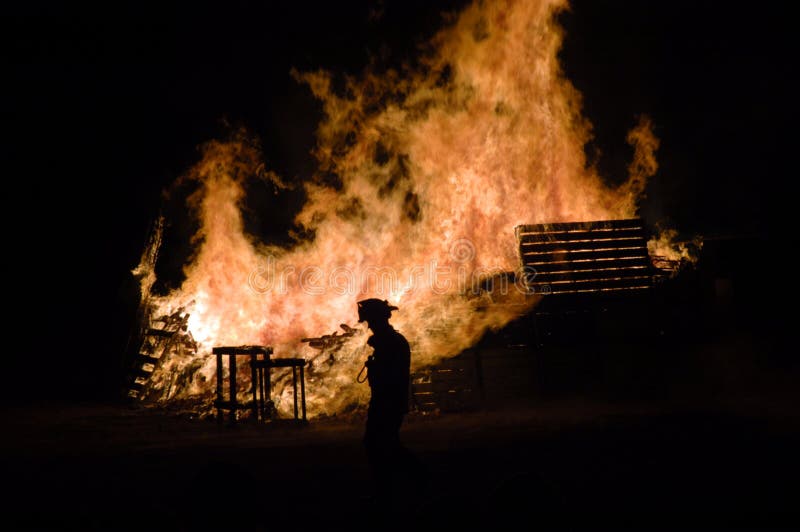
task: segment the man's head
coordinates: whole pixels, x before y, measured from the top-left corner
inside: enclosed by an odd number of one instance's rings
[[[398,307],[390,305],[387,301],[373,298],[358,301],[358,312],[359,322],[367,322],[369,326],[379,323],[388,322],[391,315],[391,311],[399,309]]]

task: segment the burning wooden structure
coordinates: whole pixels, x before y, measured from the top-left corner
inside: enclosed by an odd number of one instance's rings
[[[622,307],[637,309],[648,305],[649,292],[660,282],[675,275],[679,265],[648,254],[648,234],[640,218],[582,222],[520,225],[515,228],[521,270],[514,274],[521,277],[516,285],[527,290],[529,297],[542,298],[532,311],[496,334],[488,335],[484,342],[443,363],[417,371],[412,377],[413,406],[420,411],[469,409],[490,401],[501,402],[522,391],[541,388],[544,376],[537,353],[565,328],[568,335],[579,336],[598,321],[598,317]]]
[[[463,410],[511,395],[516,390],[529,390],[541,385],[535,381],[547,372],[534,367],[537,350],[554,338],[554,330],[567,328],[574,335],[583,321],[588,323],[620,301],[643,303],[658,282],[674,276],[679,265],[648,253],[648,233],[639,218],[585,222],[520,225],[514,229],[520,265],[516,272],[507,272],[500,286],[523,290],[526,298],[538,298],[534,309],[498,333],[486,333],[487,340],[435,365],[417,369],[412,376],[412,408],[422,411],[441,410]],[[182,307],[170,314],[156,317],[148,312],[138,332],[139,343],[132,363],[126,390],[128,398],[158,403],[169,399],[175,388],[188,384],[180,381],[193,373],[184,369],[201,363],[196,343],[189,328],[189,313]],[[274,412],[268,389],[262,389],[265,376],[253,377],[250,403],[222,399],[222,374],[218,363],[215,406],[234,413],[240,406],[254,410],[254,419],[272,419]],[[344,346],[362,330],[341,324],[342,331],[316,338],[302,338],[301,342],[320,351],[316,364],[335,364]],[[496,278],[480,290],[486,298],[486,313],[504,303],[504,298],[491,294]],[[298,419],[296,377],[292,381],[295,389],[294,417]],[[503,349],[485,349],[490,338]],[[162,378],[154,384],[151,377],[158,369]],[[315,374],[317,367],[309,363],[309,375]]]

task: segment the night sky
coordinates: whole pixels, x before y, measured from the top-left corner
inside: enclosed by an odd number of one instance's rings
[[[33,2],[2,8],[0,38],[3,181],[6,212],[6,262],[11,266],[10,291],[24,294],[17,304],[19,340],[31,345],[12,362],[11,370],[41,371],[49,396],[88,399],[111,397],[116,389],[122,343],[129,328],[129,270],[136,265],[164,188],[198,159],[197,145],[225,135],[230,125],[243,125],[262,140],[267,166],[288,179],[304,179],[314,168],[309,152],[321,110],[306,88],[292,80],[289,71],[323,68],[338,73],[358,74],[372,56],[392,67],[414,55],[416,47],[440,27],[441,14],[464,3],[388,0],[380,2],[193,2],[167,7],[155,2],[113,2],[114,7]],[[762,236],[767,244],[790,232],[782,224],[793,212],[789,184],[796,178],[794,128],[796,121],[794,34],[788,4],[752,4],[750,11],[720,2],[581,1],[560,18],[567,32],[561,59],[567,76],[584,95],[585,114],[595,126],[596,139],[588,149],[605,176],[624,176],[631,153],[624,136],[641,112],[651,115],[661,146],[657,156],[661,167],[649,186],[641,213],[650,224],[663,219],[684,233],[720,237]],[[281,233],[301,198],[291,193],[278,197],[263,225]],[[27,388],[14,376],[4,390],[20,399]]]

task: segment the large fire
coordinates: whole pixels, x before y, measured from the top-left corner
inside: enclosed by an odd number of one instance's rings
[[[314,237],[290,249],[263,245],[244,232],[240,205],[246,180],[258,175],[285,187],[281,179],[264,169],[257,146],[243,137],[205,144],[202,159],[182,177],[200,185],[189,201],[201,221],[193,257],[185,267],[186,280],[180,288],[161,298],[150,294],[154,249],[148,249],[135,273],[141,276],[143,295],[152,316],[167,315],[183,307],[190,313],[188,328],[198,345],[198,355],[164,360],[150,380],[165,389],[160,400],[187,400],[208,406],[214,392],[212,346],[251,344],[274,346],[276,356],[303,356],[311,361],[307,382],[309,415],[334,414],[364,403],[369,388],[355,380],[364,358],[365,334],[353,335],[334,357],[309,347],[301,338],[332,333],[356,322],[356,301],[370,296],[388,300],[399,307],[391,321],[412,343],[412,365],[417,368],[457,354],[478,341],[487,330],[499,328],[528,311],[536,300],[509,284],[501,303],[490,304],[472,289],[473,281],[519,268],[513,227],[520,224],[634,217],[646,179],[656,171],[654,153],[659,145],[644,117],[627,137],[635,152],[626,183],[610,188],[586,161],[584,147],[591,136],[591,126],[581,114],[581,96],[562,73],[557,56],[563,37],[554,15],[566,7],[566,0],[476,1],[436,35],[415,70],[366,73],[358,79],[347,79],[344,90],[335,90],[328,72],[292,73],[323,103],[324,117],[318,128],[316,179],[305,185],[307,200],[295,222]],[[289,390],[278,390],[277,408],[287,409]]]

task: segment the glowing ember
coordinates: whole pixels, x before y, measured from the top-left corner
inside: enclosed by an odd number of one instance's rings
[[[189,201],[202,223],[194,241],[198,244],[181,287],[165,297],[151,297],[152,269],[145,259],[137,270],[154,316],[169,314],[184,306],[190,314],[188,327],[200,350],[198,357],[163,361],[152,377],[153,386],[163,386],[176,375],[191,373],[168,396],[207,405],[213,393],[214,362],[209,354],[214,345],[260,344],[274,346],[276,356],[303,356],[313,361],[308,374],[309,415],[334,414],[362,403],[369,389],[354,380],[365,358],[365,334],[354,334],[332,354],[314,349],[300,340],[340,331],[340,324],[356,324],[356,299],[379,296],[401,307],[391,321],[412,343],[412,365],[419,367],[456,354],[476,342],[487,329],[501,327],[536,304],[511,283],[502,302],[487,308],[484,300],[471,294],[472,280],[515,270],[519,262],[513,230],[518,224],[628,218],[636,215],[636,203],[648,177],[656,171],[654,152],[659,146],[645,117],[627,137],[636,150],[627,183],[610,189],[585,161],[584,146],[591,136],[590,125],[581,115],[579,92],[563,77],[557,58],[563,35],[553,16],[567,4],[560,0],[476,2],[433,38],[431,50],[416,71],[365,75],[360,79],[349,79],[342,95],[334,91],[328,72],[294,73],[323,102],[325,117],[318,129],[318,179],[306,186],[308,200],[295,220],[315,238],[290,250],[260,244],[245,234],[239,206],[245,180],[255,175],[265,176],[258,149],[244,139],[206,144],[201,161],[183,177],[201,185]],[[291,402],[278,398],[277,407],[285,410]],[[276,175],[265,174],[283,187]]]

